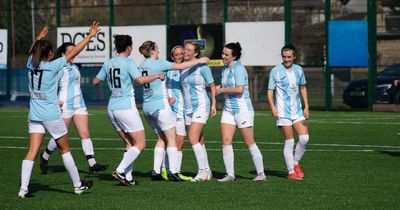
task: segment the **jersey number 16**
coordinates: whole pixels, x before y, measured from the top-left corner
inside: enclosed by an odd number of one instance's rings
[[[120,68],[110,68],[109,72],[110,78],[110,86],[114,88],[121,88],[120,70]]]

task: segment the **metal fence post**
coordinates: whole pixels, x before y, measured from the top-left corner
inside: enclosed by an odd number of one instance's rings
[[[330,3],[331,5],[331,0],[326,0],[325,3],[325,53],[325,57],[326,55],[325,62],[326,60],[325,67],[324,77],[325,83],[325,108],[326,110],[330,110],[332,105],[331,83],[331,69],[329,65],[329,22],[331,18],[331,8]]]
[[[372,106],[376,101],[376,75],[377,61],[376,57],[377,53],[376,34],[377,27],[376,18],[376,1],[374,0],[368,0],[368,6],[367,10],[368,16],[368,106],[370,110],[372,110]]]

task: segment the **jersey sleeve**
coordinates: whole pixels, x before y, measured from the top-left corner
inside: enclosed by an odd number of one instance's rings
[[[31,54],[28,58],[27,63],[26,67],[27,65],[27,68],[31,69],[32,67],[32,56]]]
[[[207,85],[212,83],[214,82],[213,77],[211,72],[211,68],[210,70],[209,66],[205,65],[201,67],[201,74],[204,78],[207,84]]]
[[[159,60],[159,63],[161,71],[164,72],[172,69],[173,63],[168,61],[163,60]]]
[[[276,70],[274,67],[271,71],[269,76],[268,89],[274,90],[276,87]]]
[[[235,70],[234,74],[235,82],[236,83],[235,86],[239,86],[244,85],[246,84],[247,74],[247,72],[243,65],[238,65]]]
[[[97,79],[104,81],[105,80],[107,75],[106,72],[107,64],[105,63],[100,70],[97,75],[96,74]]]
[[[67,59],[63,56],[50,62],[50,67],[48,68],[52,69],[50,70],[56,74],[58,74],[58,72],[62,70],[67,64],[66,60]]]
[[[131,61],[130,63],[129,61],[128,68],[128,72],[131,78],[134,79],[135,79],[141,76],[141,72],[133,61]]]
[[[301,73],[299,85],[303,86],[306,85],[307,82],[306,81],[305,75],[303,70],[300,66],[299,68]]]

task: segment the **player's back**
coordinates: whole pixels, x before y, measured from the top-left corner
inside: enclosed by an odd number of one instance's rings
[[[109,110],[119,110],[130,109],[136,106],[135,102],[134,93],[134,88],[132,83],[132,79],[135,79],[140,76],[139,70],[134,62],[130,59],[124,56],[117,56],[104,63],[104,64],[98,75],[99,79],[103,80],[107,78],[108,85],[111,92],[108,107]]]

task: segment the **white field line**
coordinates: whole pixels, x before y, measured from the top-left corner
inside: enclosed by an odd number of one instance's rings
[[[353,147],[368,148],[383,148],[400,149],[400,146],[384,145],[367,145],[347,144],[320,144],[316,143],[314,144],[309,144],[309,146],[333,147],[350,147],[355,148]],[[119,138],[94,138],[93,142],[94,141],[123,141]],[[260,142],[255,142],[259,145],[282,145],[285,143],[281,142],[262,142],[258,141]],[[28,137],[7,136],[0,136],[0,140],[3,139],[24,139],[28,140]],[[215,144],[219,144],[222,142],[218,141],[210,141],[206,140],[206,143]],[[80,138],[72,137],[71,136],[70,140],[80,140]],[[157,140],[155,139],[148,139],[146,141],[150,142],[154,142]],[[232,142],[235,144],[243,144],[243,142],[239,141],[241,142]]]
[[[321,149],[323,150],[308,149],[307,152],[375,152],[379,151],[388,152],[400,152],[400,150],[371,150],[367,149],[353,150],[329,150]],[[5,146],[0,146],[0,149],[11,149],[26,150],[30,148],[28,147],[6,146]],[[111,151],[115,150],[116,151],[122,151],[125,149],[123,148],[97,148],[96,146],[95,150],[100,150]],[[260,149],[260,151],[267,152],[282,152],[282,150],[278,149],[279,150],[273,149]],[[222,149],[207,148],[207,151],[217,152],[222,151]],[[248,149],[234,149],[234,151],[239,151],[248,152]],[[78,147],[80,148],[71,147],[72,150],[82,150],[82,148]],[[192,149],[182,149],[185,151],[192,151]],[[149,150],[153,150],[151,149],[146,149]]]

